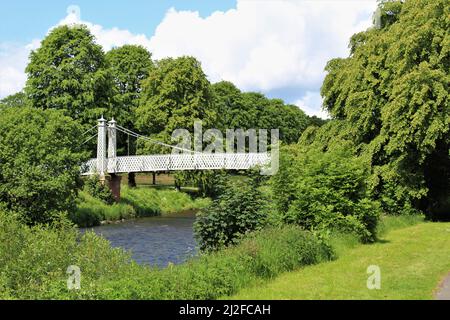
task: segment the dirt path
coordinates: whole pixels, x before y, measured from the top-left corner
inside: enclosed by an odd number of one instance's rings
[[[435,297],[436,300],[450,300],[450,272],[442,282],[438,288]]]

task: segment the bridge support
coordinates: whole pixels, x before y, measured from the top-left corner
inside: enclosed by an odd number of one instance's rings
[[[102,118],[98,120],[98,130],[97,153],[97,173],[99,174],[100,178],[101,181],[105,181],[105,175],[107,168],[107,163],[106,154],[107,150],[106,145],[106,121],[102,116]]]
[[[120,201],[121,187],[121,181],[122,177],[116,174],[110,174],[108,181],[108,185],[111,191],[116,202],[118,202]]]

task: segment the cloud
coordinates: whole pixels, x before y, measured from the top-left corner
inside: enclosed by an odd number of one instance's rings
[[[168,11],[150,39],[144,34],[134,34],[127,30],[116,28],[109,28],[81,19],[80,7],[72,6],[68,8],[66,17],[56,25],[86,24],[105,51],[127,44],[138,44],[148,48],[156,59],[186,55],[193,55],[200,60],[207,75],[212,82],[223,80],[231,81],[244,91],[258,91],[268,94],[275,92],[290,92],[289,96],[284,97],[288,103],[296,103],[311,114],[321,114],[318,92],[325,75],[324,68],[327,61],[335,57],[348,56],[348,42],[351,35],[365,29],[371,25],[371,18],[376,6],[376,0],[357,1],[293,0],[264,1],[238,0],[236,8],[225,12],[217,11],[204,18],[194,11],[178,11],[173,8]],[[24,70],[30,50],[36,48],[36,44],[4,49],[0,43],[0,98],[20,90],[25,82]]]
[[[0,99],[17,92],[23,89],[26,81],[26,75],[24,71],[28,62],[28,58],[31,51],[37,49],[40,45],[40,40],[35,40],[28,44],[24,45],[4,43],[0,43]],[[151,40],[142,34],[133,34],[127,30],[116,28],[107,29],[101,26],[81,19],[81,9],[77,6],[68,6],[66,17],[54,26],[49,28],[49,32],[56,27],[62,25],[85,24],[96,38],[98,44],[102,46],[104,50],[108,51],[114,47],[119,47],[128,44],[142,45],[148,48]]]
[[[326,111],[322,110],[323,100],[319,92],[313,92],[309,91],[301,98],[293,103],[301,109],[307,114],[311,116],[317,116],[321,118],[326,119],[330,117]]]
[[[25,69],[27,64],[29,53],[39,45],[39,41],[36,40],[25,46],[12,43],[6,43],[0,44],[0,98],[2,98],[19,91],[24,87],[26,80]]]
[[[236,8],[225,12],[216,12],[205,18],[200,17],[199,12],[169,10],[150,41],[150,48],[156,58],[171,56],[193,55],[199,59],[211,81],[227,80],[236,84],[240,89],[266,92],[281,91],[284,87],[295,88],[299,95],[290,102],[310,100],[310,96],[302,94],[308,91],[318,91],[324,78],[324,67],[329,60],[335,57],[343,57],[348,55],[348,43],[350,36],[371,26],[371,17],[376,7],[376,1],[304,1],[300,0],[270,1],[258,1],[238,0]]]
[[[129,31],[115,27],[110,29],[104,28],[103,26],[86,21],[81,20],[81,9],[77,6],[70,6],[67,11],[67,16],[59,22],[57,26],[66,25],[83,24],[87,26],[96,39],[98,44],[102,46],[105,51],[111,50],[112,48],[130,44],[141,45],[148,48],[151,40],[143,34],[134,34]]]

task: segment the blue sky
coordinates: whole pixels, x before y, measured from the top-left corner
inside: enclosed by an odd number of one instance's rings
[[[126,44],[137,44],[145,46],[152,52],[154,59],[191,55],[200,60],[204,70],[212,83],[223,80],[231,81],[242,90],[262,92],[270,97],[283,99],[288,103],[295,104],[311,115],[328,116],[321,110],[322,100],[319,90],[325,76],[324,67],[329,59],[348,56],[348,39],[355,33],[372,26],[372,15],[376,8],[376,0],[223,0],[219,1],[193,0],[174,0],[160,1],[138,0],[45,0],[37,1],[27,0],[0,1],[0,98],[22,90],[26,80],[25,70],[30,52],[38,48],[41,41],[53,27],[64,24],[86,24],[105,51]]]
[[[207,16],[217,10],[227,10],[236,7],[236,0],[205,1],[197,0],[188,1],[184,0],[166,0],[162,1],[140,0],[123,1],[113,0],[26,0],[1,0],[0,7],[0,42],[29,42],[36,38],[42,37],[47,32],[48,28],[60,21],[69,6],[76,5],[81,8],[83,19],[97,23],[107,28],[118,27],[127,29],[134,33],[143,33],[152,35],[156,27],[161,21],[169,8],[174,7],[180,10],[198,10],[201,16]]]

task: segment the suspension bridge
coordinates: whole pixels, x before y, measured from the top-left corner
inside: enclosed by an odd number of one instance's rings
[[[266,152],[254,153],[205,153],[193,151],[176,146],[169,145],[153,139],[138,134],[117,124],[114,119],[108,122],[103,117],[98,120],[98,125],[89,130],[97,129],[97,158],[91,159],[81,167],[81,172],[82,176],[98,175],[102,181],[107,181],[117,202],[120,198],[120,185],[121,179],[120,174],[125,173],[146,173],[180,171],[215,170],[248,170],[255,167],[263,167],[269,165],[271,160],[270,154]],[[132,137],[144,139],[156,144],[179,151],[177,153],[158,155],[122,156],[117,156],[117,131]],[[87,140],[95,138],[94,136]]]

